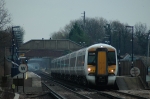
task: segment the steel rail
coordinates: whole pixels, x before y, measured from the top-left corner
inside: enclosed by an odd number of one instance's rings
[[[84,99],[92,99],[90,97],[83,95],[77,92],[72,90],[73,89],[70,89],[67,87],[55,81],[55,83],[56,83],[62,87],[72,92],[78,96]],[[45,83],[41,82],[47,86],[45,87],[48,87]],[[47,78],[47,75],[43,75],[46,76]]]
[[[124,99],[121,97],[112,95],[102,92],[96,90],[90,89],[90,91],[95,92],[99,95],[112,99]],[[64,85],[61,84],[55,81],[56,83],[65,88],[71,91],[81,97],[85,99],[92,99],[90,97],[83,95],[77,92],[72,90],[73,89],[75,88],[69,88]],[[47,74],[43,73],[40,73],[47,78],[49,78]]]
[[[46,86],[50,91],[50,94],[57,99],[67,99],[65,98],[59,94],[58,94],[47,86],[46,84],[42,82],[42,84]]]

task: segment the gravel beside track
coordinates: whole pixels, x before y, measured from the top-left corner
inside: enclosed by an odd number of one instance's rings
[[[62,96],[66,99],[108,99],[110,98],[97,94],[97,92],[94,92],[90,90],[86,90],[88,89],[84,87],[78,87],[69,83],[66,82],[66,84],[62,84],[65,83],[60,81],[53,82],[52,78],[50,78],[51,80],[46,79],[48,78],[47,76],[42,74],[41,76],[43,79],[41,80],[43,80],[45,84],[49,85],[49,87],[52,91],[53,90]],[[47,78],[44,78],[45,77]]]
[[[137,90],[139,89],[135,90],[109,90],[99,91],[95,90],[95,91],[84,90],[84,88],[80,89],[81,88],[70,88],[73,89],[77,89],[76,92],[77,92],[91,98],[92,99],[100,99],[101,96],[101,99],[150,99],[150,91],[148,90]],[[69,85],[68,83],[67,88]],[[66,92],[63,93],[66,94]],[[59,87],[58,90],[59,92]],[[126,93],[128,94],[123,94]],[[71,86],[73,86],[72,84]]]
[[[86,98],[82,98],[73,92],[64,87],[57,85],[59,84],[53,83],[48,81],[49,82],[45,81],[47,82],[44,82],[48,87],[49,88],[61,96],[65,98],[63,99],[90,99],[88,97]]]

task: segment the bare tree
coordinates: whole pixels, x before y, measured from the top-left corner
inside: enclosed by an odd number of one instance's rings
[[[10,14],[9,14],[7,9],[5,7],[5,1],[4,0],[0,0],[0,30],[3,30],[6,26],[8,24],[11,22]]]
[[[139,22],[140,23],[136,23],[135,26],[135,33],[138,35],[145,35],[145,34],[147,31],[147,25],[143,23]]]
[[[70,21],[70,23],[63,28],[65,29],[60,29],[59,31],[55,32],[53,32],[51,37],[49,38],[54,39],[69,39],[69,32],[70,32],[72,28],[74,23],[76,23],[74,21]]]
[[[104,25],[106,25],[107,21],[106,19],[102,18],[86,18],[85,25],[85,27],[83,27],[83,21],[81,18],[76,20],[70,21],[70,23],[68,25],[67,24],[63,30],[59,30],[58,32],[53,33],[52,38],[52,39],[56,38],[54,39],[58,38],[56,39],[63,39],[61,38],[65,39],[64,38],[68,39],[69,38],[69,34],[75,23],[77,23],[79,27],[83,30],[86,35],[88,35],[88,38],[86,39],[89,39],[91,43],[89,44],[98,43],[96,42],[101,42],[104,38],[105,33],[104,29]]]
[[[6,54],[7,53],[9,53],[9,50],[6,50],[10,48],[11,44],[11,37],[10,33],[9,33],[5,31],[0,31],[0,75],[1,77],[4,73],[4,61],[5,63],[6,62],[5,65],[5,69],[6,67],[5,73],[8,74],[7,69],[8,71],[8,67],[7,62],[5,61],[4,57]]]
[[[135,33],[137,40],[138,38],[137,42],[140,47],[138,51],[140,55],[146,55],[147,51],[147,46],[144,46],[148,44],[148,37],[147,28],[146,24],[144,24],[140,22],[136,24],[135,25]]]
[[[66,39],[67,37],[67,36],[64,30],[60,30],[57,32],[53,32],[53,35],[52,33],[51,39]]]

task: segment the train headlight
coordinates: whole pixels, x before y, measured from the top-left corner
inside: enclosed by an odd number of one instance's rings
[[[89,73],[91,70],[91,68],[88,68]]]
[[[87,69],[88,75],[93,76],[95,73],[95,66],[91,65],[92,66],[88,66]]]
[[[114,72],[114,70],[111,70],[111,72]]]
[[[114,73],[115,71],[115,69],[111,69],[110,71],[109,69],[109,73]]]
[[[108,73],[111,74],[115,74],[116,70],[116,65],[112,65],[108,67]]]

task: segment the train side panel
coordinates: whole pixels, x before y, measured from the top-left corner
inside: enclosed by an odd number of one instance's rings
[[[83,50],[79,50],[77,53],[76,59],[77,57],[75,72],[76,70],[76,75],[79,76],[85,76],[86,75],[85,72],[84,65],[85,67],[84,63],[85,65],[85,49],[81,49]]]
[[[70,73],[68,74],[72,75],[75,75],[75,71],[76,67],[75,68],[76,58],[76,52],[72,53],[70,55],[70,63],[69,67]]]
[[[64,73],[65,75],[69,74],[69,56],[71,55],[67,54],[64,59],[65,61],[65,65],[64,63],[65,68],[63,69],[65,69]]]

